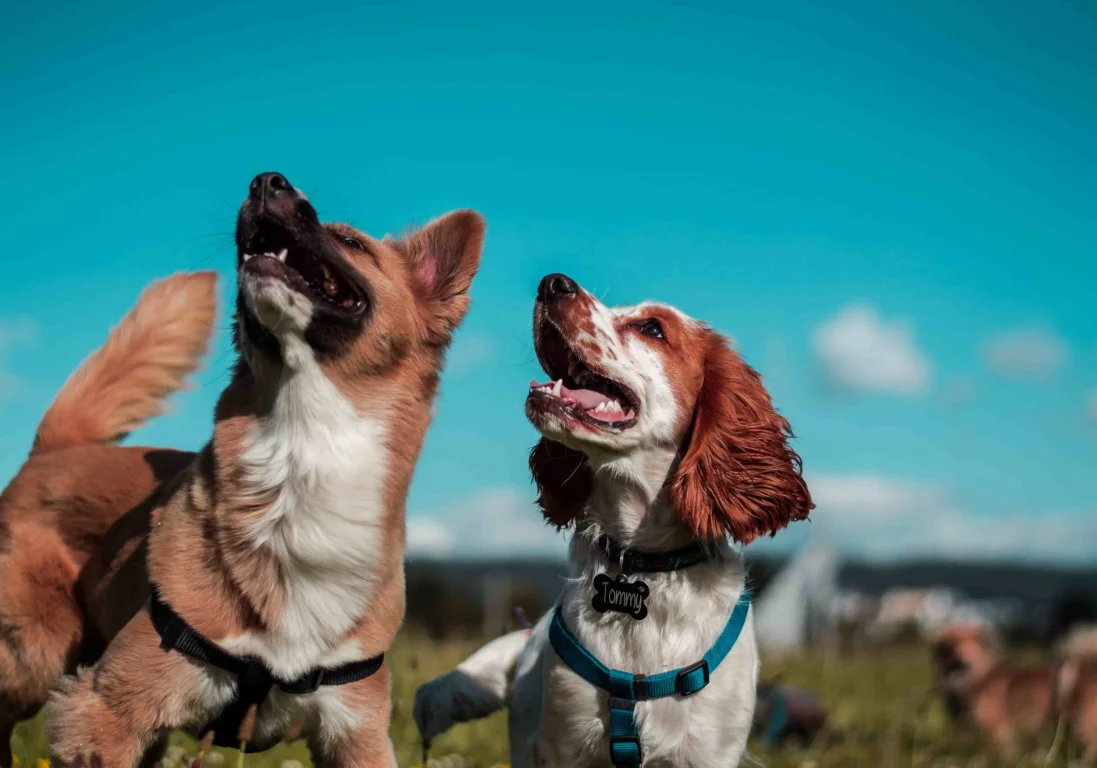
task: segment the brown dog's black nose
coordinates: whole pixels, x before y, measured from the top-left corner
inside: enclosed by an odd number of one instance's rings
[[[570,277],[556,272],[543,278],[538,287],[538,297],[541,301],[546,303],[577,294],[579,290],[578,285]]]
[[[265,201],[289,194],[295,196],[297,192],[294,188],[282,174],[275,172],[258,174],[250,184],[250,196],[258,201]]]

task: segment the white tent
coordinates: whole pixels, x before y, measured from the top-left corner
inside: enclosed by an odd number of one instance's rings
[[[836,602],[838,595],[838,557],[827,545],[815,544],[804,549],[796,556],[771,580],[754,606],[755,631],[760,648],[765,652],[778,653],[800,651],[809,646],[830,643],[835,637]]]

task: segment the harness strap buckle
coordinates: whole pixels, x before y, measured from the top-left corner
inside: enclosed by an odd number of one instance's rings
[[[617,768],[640,768],[642,761],[642,753],[635,718],[636,700],[610,696],[608,702],[610,713],[610,737],[609,741],[611,762]]]
[[[309,694],[317,691],[322,686],[326,671],[322,668],[316,668],[297,680],[291,686],[293,694]]]
[[[619,768],[638,768],[642,762],[642,754],[640,742],[638,737],[610,736],[610,755],[613,765]]]
[[[684,697],[696,694],[710,683],[710,672],[708,662],[703,659],[701,661],[680,670],[675,679],[675,692]],[[701,672],[701,678],[699,686],[696,672]]]

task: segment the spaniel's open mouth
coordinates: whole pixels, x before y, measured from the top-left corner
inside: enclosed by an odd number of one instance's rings
[[[632,427],[637,422],[638,400],[634,393],[622,384],[596,372],[569,346],[562,333],[547,320],[543,324],[536,343],[538,355],[546,372],[553,380],[542,385],[531,381],[526,407],[533,413],[545,411],[591,426],[618,431]]]
[[[250,239],[241,255],[242,268],[247,271],[280,279],[293,289],[337,313],[354,316],[363,312],[366,306],[366,299],[362,290],[330,259],[300,246],[290,233],[275,225],[268,225],[258,229]]]

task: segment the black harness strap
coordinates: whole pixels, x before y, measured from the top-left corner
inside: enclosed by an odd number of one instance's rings
[[[219,746],[236,748],[240,747],[239,730],[249,708],[261,705],[275,684],[287,694],[306,694],[314,692],[321,686],[350,684],[370,677],[380,669],[384,660],[383,653],[367,659],[348,663],[335,668],[316,668],[292,680],[282,680],[276,677],[260,659],[232,655],[193,629],[162,599],[156,586],[152,585],[148,608],[152,624],[161,638],[163,648],[175,651],[228,672],[237,678],[237,694],[212,723],[201,729],[202,734],[214,731],[214,743]]]

